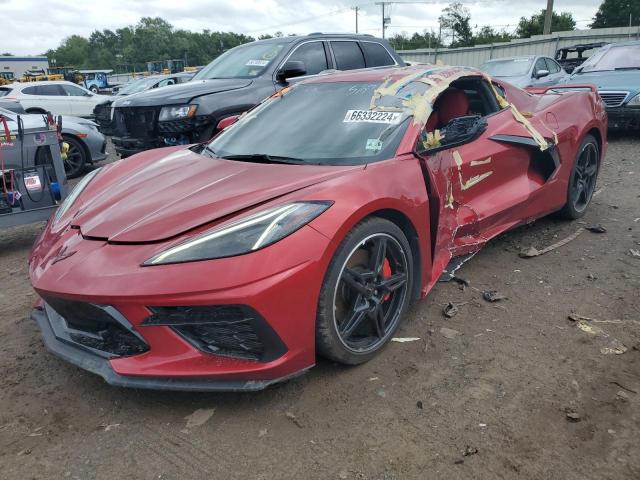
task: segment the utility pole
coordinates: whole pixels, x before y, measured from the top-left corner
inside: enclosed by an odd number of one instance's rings
[[[550,34],[551,32],[552,21],[553,9],[553,0],[547,0],[547,6],[545,14],[543,33],[544,34]]]
[[[383,2],[381,3],[380,3],[382,11],[382,37],[384,40],[385,36],[386,23],[385,20],[385,3]]]
[[[361,7],[356,6],[351,8],[355,11],[355,30],[356,34],[359,33],[358,30],[358,16],[360,8]]]

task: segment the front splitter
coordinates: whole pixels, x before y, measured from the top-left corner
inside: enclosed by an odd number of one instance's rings
[[[250,392],[263,390],[271,385],[289,380],[305,373],[310,367],[284,377],[268,380],[225,380],[195,379],[181,379],[162,377],[123,376],[115,372],[107,359],[103,358],[63,341],[59,340],[54,333],[44,310],[37,308],[32,311],[31,318],[37,322],[42,333],[45,346],[50,352],[69,363],[102,377],[108,384],[119,387],[156,390],[218,392]]]

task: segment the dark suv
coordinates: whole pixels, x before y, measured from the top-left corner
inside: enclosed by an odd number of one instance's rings
[[[393,65],[404,65],[403,61],[386,41],[367,35],[350,35],[313,34],[306,36],[293,36],[253,42],[236,47],[224,53],[204,68],[189,83],[145,92],[114,101],[112,116],[115,130],[112,139],[117,152],[123,157],[148,149],[170,145],[195,143],[206,141],[214,135],[219,121],[224,118],[242,113],[285,86],[290,78],[307,76],[334,69],[345,70]]]

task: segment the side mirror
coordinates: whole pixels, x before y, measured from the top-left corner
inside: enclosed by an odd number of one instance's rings
[[[282,68],[278,71],[277,76],[278,81],[286,81],[287,79],[304,75],[307,73],[305,64],[301,61],[295,61],[287,61]]]
[[[546,70],[542,69],[544,70],[538,70],[534,75],[536,79],[542,78],[547,76],[551,73],[547,70]]]
[[[232,116],[226,117],[220,120],[217,125],[217,131],[221,131],[225,129],[235,123],[236,123],[239,118],[239,115],[234,115]]]

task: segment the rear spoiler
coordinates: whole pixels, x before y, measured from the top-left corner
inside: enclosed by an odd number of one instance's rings
[[[562,93],[566,91],[576,90],[581,91],[590,91],[594,93],[598,92],[596,85],[592,84],[571,84],[565,85],[561,84],[559,85],[543,87],[528,87],[524,89],[531,94],[538,94],[540,95],[550,93]]]

